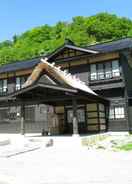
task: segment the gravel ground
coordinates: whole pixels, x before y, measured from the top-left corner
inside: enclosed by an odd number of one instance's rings
[[[39,145],[40,149],[12,156],[8,158],[4,157],[0,157],[0,184],[132,184],[132,152],[115,152],[103,150],[89,150],[85,147],[81,146],[79,137],[58,137],[54,138],[54,145],[50,147],[44,147],[49,138],[36,138],[31,142],[35,142],[35,145]],[[26,139],[20,138],[14,143],[13,148],[19,148],[31,143]],[[0,152],[5,149],[2,145],[0,148]],[[7,151],[8,145],[5,145]],[[17,146],[19,142],[21,145]],[[13,139],[16,140],[16,138]]]

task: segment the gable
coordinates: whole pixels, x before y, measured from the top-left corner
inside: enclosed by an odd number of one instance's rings
[[[94,50],[88,49],[83,48],[71,45],[64,45],[64,46],[58,49],[49,56],[48,59],[53,61],[60,60],[73,57],[78,56],[87,55],[96,54],[100,52]]]
[[[80,56],[86,54],[85,52],[78,51],[73,49],[65,48],[65,49],[58,53],[54,58],[55,60],[59,60],[71,57]]]
[[[42,83],[50,85],[57,85],[57,84],[51,77],[46,74],[42,74],[38,80],[37,82],[40,83]]]

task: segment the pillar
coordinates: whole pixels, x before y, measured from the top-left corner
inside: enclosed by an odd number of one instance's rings
[[[72,103],[73,109],[73,135],[78,135],[79,134],[78,129],[78,124],[77,111],[77,103],[76,99],[73,99]]]
[[[20,129],[21,135],[23,135],[25,134],[25,105],[23,103],[21,106],[21,131]]]

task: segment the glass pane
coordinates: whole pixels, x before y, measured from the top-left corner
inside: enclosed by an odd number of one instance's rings
[[[0,93],[4,92],[3,91],[3,82],[4,81],[0,80]]]
[[[27,106],[25,108],[25,119],[28,121],[34,121],[35,119],[35,108],[32,106],[33,107]]]
[[[117,77],[120,76],[120,70],[119,65],[119,61],[115,60],[117,61],[112,61],[112,71],[113,77]]]
[[[20,83],[20,77],[17,77],[16,80],[16,90],[19,90],[21,86]]]
[[[103,64],[98,64],[98,77],[99,81],[100,79],[104,79],[104,73]]]
[[[114,108],[110,108],[109,117],[109,119],[114,119]]]
[[[7,92],[7,79],[4,79],[3,82],[3,92]]]
[[[105,78],[107,79],[108,78],[112,78],[112,71],[111,64],[112,63],[108,62],[106,63],[105,64]]]
[[[96,68],[96,64],[92,64],[91,66],[90,64],[90,76],[91,80],[97,80],[97,73]]]
[[[21,86],[25,83],[26,79],[25,81],[25,77],[21,77]]]
[[[77,112],[78,122],[81,123],[81,122],[84,123],[85,121],[85,114],[84,109],[78,109]]]
[[[85,113],[84,109],[77,109],[77,118],[79,123],[84,123],[85,121]],[[73,110],[68,110],[67,113],[67,117],[68,123],[72,123],[73,121]]]
[[[115,107],[115,117],[116,119],[120,119],[125,117],[124,107]]]

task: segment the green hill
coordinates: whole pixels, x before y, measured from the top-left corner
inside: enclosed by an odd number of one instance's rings
[[[12,40],[13,41],[8,40],[0,43],[0,64],[3,64],[16,61],[29,59],[45,54],[49,53],[53,51],[64,43],[65,39],[69,39],[79,46],[85,46],[89,44],[122,38],[125,37],[132,36],[132,20],[122,17],[118,17],[118,16],[106,13],[101,13],[96,15],[88,17],[78,16],[73,18],[71,22],[59,22],[54,26],[45,25],[31,29],[20,35],[15,35]]]

